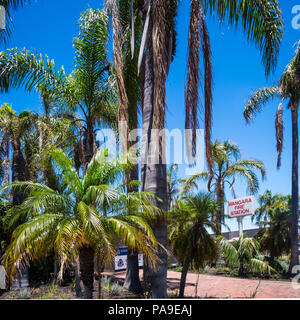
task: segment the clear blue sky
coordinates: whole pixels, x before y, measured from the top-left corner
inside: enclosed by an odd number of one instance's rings
[[[213,58],[214,80],[213,127],[213,140],[218,139],[222,141],[229,139],[240,145],[243,158],[254,158],[263,161],[267,169],[267,179],[261,185],[260,194],[267,189],[284,194],[289,194],[291,190],[291,116],[289,110],[284,109],[284,148],[282,158],[282,166],[280,170],[276,170],[276,148],[274,124],[276,111],[279,101],[275,100],[266,106],[264,110],[251,125],[246,125],[243,116],[243,110],[249,95],[257,89],[276,83],[288,63],[293,56],[295,49],[294,45],[299,40],[300,31],[292,28],[292,13],[293,1],[280,0],[285,22],[285,36],[281,46],[279,61],[276,73],[267,80],[264,74],[264,69],[261,63],[261,56],[258,50],[254,45],[247,43],[246,37],[241,33],[229,28],[227,24],[221,25],[218,21],[207,18],[208,26],[211,38]],[[68,74],[72,69],[73,59],[72,39],[77,35],[78,28],[77,22],[81,12],[89,7],[102,9],[103,1],[97,0],[52,0],[50,5],[47,0],[35,0],[30,4],[14,13],[13,18],[15,25],[12,38],[8,46],[35,50],[39,53],[46,53],[50,58],[55,60],[57,66],[63,65]],[[179,14],[177,19],[178,45],[176,57],[171,67],[167,85],[167,129],[184,128],[184,83],[186,72],[187,50],[187,37],[189,17],[189,0],[182,0],[179,7]],[[7,94],[1,94],[0,102],[12,103],[15,110],[30,109],[37,112],[42,110],[38,97],[34,94],[25,93],[21,90],[14,90]],[[236,187],[237,195],[242,196],[246,195],[246,186],[239,182]],[[253,227],[249,218],[244,218],[244,228]],[[229,225],[232,230],[238,229],[236,221],[230,221]],[[227,198],[231,200],[231,194],[227,192]]]

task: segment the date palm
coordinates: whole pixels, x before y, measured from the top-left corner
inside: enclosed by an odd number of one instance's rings
[[[81,178],[76,172],[70,159],[60,149],[53,149],[50,153],[63,182],[64,190],[60,193],[42,184],[29,182],[17,183],[12,184],[12,189],[25,188],[29,195],[22,205],[14,207],[8,211],[5,219],[9,226],[22,215],[27,221],[14,230],[11,242],[3,257],[3,263],[10,276],[17,272],[22,265],[28,264],[30,260],[39,259],[54,249],[61,267],[60,278],[65,264],[79,257],[81,276],[84,287],[84,298],[92,298],[94,271],[94,258],[98,257],[98,262],[102,262],[100,269],[106,264],[113,259],[116,252],[118,239],[122,240],[125,245],[132,249],[138,250],[151,259],[155,264],[156,258],[155,254],[157,243],[151,229],[142,215],[149,217],[157,214],[156,209],[148,203],[153,195],[144,193],[123,193],[121,187],[114,187],[117,181],[128,168],[128,160],[129,154],[112,159],[108,157],[107,151],[98,151],[93,158],[87,168],[85,176]],[[135,203],[137,210],[128,212],[128,203]]]
[[[82,164],[84,168],[90,162],[96,150],[96,126],[115,126],[117,109],[115,104],[114,83],[113,78],[110,73],[111,66],[107,54],[107,47],[109,36],[108,17],[104,11],[89,9],[82,13],[79,23],[79,35],[74,41],[75,52],[74,61],[74,68],[70,75],[65,74],[63,67],[57,69],[53,60],[31,52],[25,49],[9,49],[0,53],[0,87],[2,92],[14,88],[23,88],[28,91],[38,91],[42,97],[52,101],[56,101],[60,114],[66,113],[78,126],[79,130],[80,144],[82,148]],[[49,107],[47,103],[44,105]]]
[[[298,210],[299,206],[298,175],[298,114],[300,94],[300,46],[298,45],[295,55],[280,78],[279,83],[269,88],[264,88],[259,90],[252,95],[247,104],[244,111],[244,116],[247,122],[248,122],[254,119],[257,113],[262,111],[263,107],[267,102],[276,97],[280,97],[281,101],[277,110],[275,125],[276,129],[277,151],[278,155],[277,160],[277,167],[279,168],[281,164],[281,156],[283,145],[283,132],[284,126],[282,118],[283,112],[283,104],[286,100],[288,108],[291,110],[292,130],[292,200],[292,213],[291,220],[292,224],[291,231],[291,249],[290,272],[292,272],[293,267],[299,264],[298,231]]]
[[[200,53],[203,53],[204,64],[205,114],[205,122],[206,158],[210,170],[212,163],[210,144],[212,109],[212,74],[211,51],[209,36],[205,21],[204,13],[209,13],[214,15],[234,26],[241,26],[249,41],[257,45],[262,54],[267,75],[275,68],[280,44],[283,33],[283,25],[281,13],[277,0],[268,1],[240,0],[217,0],[191,0],[191,8],[188,47],[189,53],[185,96],[186,104],[186,129],[192,129],[192,155],[196,154],[196,130],[198,126],[198,88],[201,80],[199,75],[200,61]],[[131,29],[134,29],[134,20],[137,15],[142,16],[144,29],[141,39],[138,66],[142,76],[143,135],[142,164],[142,189],[153,192],[164,201],[158,204],[163,210],[167,211],[167,186],[166,167],[164,163],[164,154],[163,141],[157,142],[151,133],[153,129],[163,130],[165,125],[166,90],[165,86],[170,64],[174,57],[176,50],[176,35],[175,24],[178,6],[177,0],[137,0],[130,2],[135,9],[130,11],[131,15]],[[143,277],[151,283],[153,298],[166,298],[167,256],[162,252],[160,256],[161,264],[156,272],[147,268]],[[120,71],[115,73],[119,84],[118,93],[123,113],[123,120],[127,118],[128,107],[122,74],[122,59],[118,59],[115,68]],[[154,231],[160,242],[166,244],[167,239],[166,222],[154,227]],[[116,52],[120,52],[118,43],[122,36],[121,29],[116,27],[114,31]],[[158,160],[155,164],[151,164],[152,150],[159,150]],[[107,0],[109,4],[116,8],[123,1]],[[117,26],[117,15],[114,15],[116,26]],[[132,50],[136,50],[132,44]],[[119,12],[115,8],[114,12]]]
[[[266,274],[277,273],[269,264],[269,263],[263,260],[259,253],[260,245],[258,241],[252,238],[248,238],[244,235],[241,235],[238,240],[231,242],[221,236],[219,236],[217,240],[222,250],[222,254],[225,258],[226,262],[229,266],[238,268],[239,276],[245,276],[249,272],[263,274],[268,273]]]
[[[10,155],[10,149],[12,151],[11,181],[25,181],[29,179],[29,170],[22,146],[24,142],[25,137],[29,135],[32,131],[32,127],[36,119],[35,115],[27,111],[24,111],[18,114],[13,110],[11,105],[3,104],[0,108],[0,118],[1,140],[0,144],[4,151],[5,171],[5,176],[2,184],[8,183],[10,178],[10,167],[9,163]],[[24,194],[21,192],[14,192],[12,198],[13,205],[19,205],[24,199]]]
[[[288,211],[290,208],[290,197],[288,196],[284,196],[280,194],[272,194],[271,190],[266,190],[265,193],[260,196],[259,195],[258,202],[259,206],[255,211],[254,215],[251,218],[252,221],[256,220],[256,222],[265,221],[269,220],[271,216],[274,211]]]
[[[198,193],[200,194],[194,195],[186,196],[175,202],[169,212],[169,240],[173,254],[183,266],[181,277],[179,297],[183,298],[187,273],[192,262],[196,269],[206,266],[205,264],[214,262],[217,256],[217,246],[214,237],[210,235],[207,228],[211,229],[213,232],[217,232],[219,228],[213,218],[215,213],[218,209],[219,204],[214,200],[210,194]]]
[[[234,187],[237,179],[244,180],[248,186],[248,191],[252,194],[256,194],[259,189],[259,179],[255,171],[259,171],[263,179],[266,174],[264,165],[261,161],[252,159],[241,159],[241,151],[239,147],[230,141],[225,141],[223,144],[217,141],[212,146],[212,174],[207,171],[201,172],[190,177],[185,180],[185,185],[184,189],[188,190],[196,186],[197,188],[197,181],[202,180],[207,182],[208,192],[214,192],[217,199],[221,205],[221,208],[215,217],[218,222],[224,221],[225,186],[228,185],[235,197],[236,197]],[[221,229],[217,232],[221,234]]]

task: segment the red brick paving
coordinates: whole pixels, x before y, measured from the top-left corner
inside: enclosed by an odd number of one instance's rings
[[[296,290],[293,287],[291,281],[245,279],[211,275],[189,273],[187,276],[185,292],[185,297],[196,298],[211,298],[232,299],[237,298],[241,299],[246,298],[253,298],[255,293],[255,298],[264,299],[300,299],[300,288]],[[170,290],[178,290],[180,279],[180,273],[175,271],[168,271],[167,283]],[[104,275],[110,276],[122,282],[125,277],[125,272],[117,272],[115,273],[105,273]],[[142,280],[142,270],[140,270],[140,276]],[[196,293],[196,287],[197,281],[198,279],[197,294]]]

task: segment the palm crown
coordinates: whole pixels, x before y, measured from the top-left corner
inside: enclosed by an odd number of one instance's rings
[[[89,163],[96,149],[95,125],[104,126],[114,126],[116,119],[117,109],[114,86],[114,79],[110,72],[111,68],[107,55],[107,45],[109,37],[108,17],[104,11],[89,9],[82,13],[79,23],[80,28],[78,37],[74,41],[75,54],[74,61],[74,68],[70,75],[65,74],[64,68],[57,69],[54,61],[47,56],[43,58],[42,54],[36,54],[24,49],[10,49],[0,53],[0,83],[1,91],[7,91],[11,88],[23,87],[27,91],[35,90],[39,92],[44,102],[47,114],[56,105],[60,106],[59,114],[63,114],[79,125],[79,135],[83,142],[84,152],[83,165]]]
[[[208,188],[211,192],[213,187],[217,195],[224,195],[224,189],[226,182],[235,194],[233,187],[237,177],[239,177],[246,180],[250,193],[255,194],[259,188],[259,180],[254,170],[257,169],[261,174],[263,179],[266,174],[264,165],[261,161],[252,159],[241,159],[241,151],[237,145],[230,141],[225,141],[223,145],[220,141],[216,141],[212,148],[213,170],[211,175],[209,172],[201,172],[192,176],[185,180],[185,190],[197,185],[196,180],[203,179],[208,181]]]
[[[155,249],[157,244],[151,229],[146,221],[145,217],[151,217],[156,210],[149,202],[154,199],[150,193],[123,193],[120,188],[112,186],[129,165],[129,156],[120,156],[113,160],[109,159],[106,151],[99,151],[93,158],[87,169],[85,177],[81,178],[74,169],[71,161],[60,149],[51,151],[52,158],[56,164],[56,169],[60,173],[64,191],[60,193],[44,185],[30,182],[20,182],[11,184],[13,189],[24,188],[28,195],[25,201],[20,206],[12,208],[6,216],[6,221],[11,227],[20,216],[26,216],[27,222],[17,227],[13,234],[12,241],[3,258],[3,262],[12,276],[23,264],[46,255],[53,247],[61,263],[61,273],[65,262],[72,261],[83,247],[89,247],[93,249],[96,255],[102,254],[106,262],[110,261],[116,252],[117,239],[121,239],[123,243],[151,257],[152,262],[156,262]]]

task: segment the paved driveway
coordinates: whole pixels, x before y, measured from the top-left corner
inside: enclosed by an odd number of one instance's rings
[[[271,299],[287,299],[296,298],[300,299],[300,284],[298,284],[299,288],[297,290],[293,288],[291,281],[263,280],[244,279],[220,276],[200,274],[200,275],[189,273],[187,276],[185,292],[185,297],[198,298],[221,298],[225,299],[232,298],[248,298]],[[167,279],[168,289],[177,291],[179,287],[180,277],[181,273],[174,271],[168,271],[168,277]],[[110,276],[121,282],[124,281],[125,276],[125,272],[118,272],[114,273],[105,273],[104,275]],[[142,280],[142,270],[140,270],[140,276]]]

